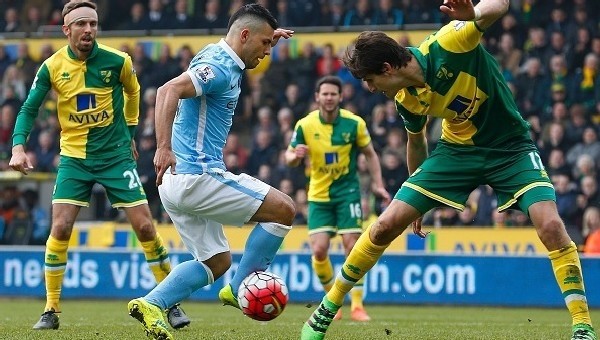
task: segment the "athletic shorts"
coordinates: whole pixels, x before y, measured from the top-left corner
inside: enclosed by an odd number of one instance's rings
[[[168,169],[163,178],[163,183],[158,187],[161,200],[166,211],[169,215],[180,235],[184,244],[196,260],[204,261],[217,254],[229,251],[229,245],[223,230],[223,225],[231,225],[240,226],[249,221],[261,205],[270,188],[267,184],[246,174],[235,175],[229,172],[209,172],[201,174],[180,174],[172,175]]]
[[[494,149],[471,146],[459,146],[441,142],[432,153],[402,186],[395,196],[396,199],[401,200],[414,207],[423,214],[437,206],[446,205],[462,211],[470,193],[480,185],[490,185],[496,193],[498,202],[498,212],[511,208],[517,208],[528,214],[528,208],[533,204],[541,201],[556,200],[553,186],[545,170],[535,145],[529,140],[522,140],[517,142],[508,143],[504,149]]]
[[[72,158],[74,157],[61,156],[58,168],[56,182],[54,187],[52,203],[64,203],[88,207],[92,189],[96,182],[104,187],[111,205],[116,208],[127,207],[132,207],[147,203],[147,199],[137,172],[136,164],[131,155],[125,154],[111,159],[95,160]]]
[[[308,202],[308,223],[309,235],[322,232],[327,232],[333,236],[337,234],[362,233],[362,210],[360,198],[337,202]]]

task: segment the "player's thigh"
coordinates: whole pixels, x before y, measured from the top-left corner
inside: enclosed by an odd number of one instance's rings
[[[205,261],[220,253],[228,252],[230,250],[228,242],[224,233],[222,224],[212,220],[169,207],[165,207],[166,210],[181,237],[183,243],[196,260]]]
[[[88,207],[92,188],[95,182],[95,177],[84,164],[82,160],[74,158],[61,156],[54,188],[52,199],[53,204],[61,203]]]
[[[250,220],[256,222],[273,222],[285,225],[291,225],[295,215],[295,207],[291,198],[287,195],[275,188],[270,187],[262,203]]]
[[[443,145],[438,145],[434,151],[405,182],[396,194],[394,198],[402,201],[414,207],[422,214],[437,206],[446,205],[462,211],[469,195],[480,183],[483,179],[482,165],[483,157],[471,147],[450,147]]]
[[[105,163],[107,164],[96,174],[97,182],[105,188],[107,196],[113,207],[118,208],[122,208],[138,206],[148,202],[140,179],[137,170],[135,161],[127,155],[125,155]]]
[[[325,233],[331,237],[335,236],[337,231],[336,218],[336,209],[335,205],[329,202],[312,202],[308,202],[308,212],[307,223],[309,235]]]
[[[270,186],[245,174],[237,175],[227,172],[222,173],[184,174],[171,175],[167,172],[163,178],[163,182],[159,189],[161,200],[165,208],[169,207],[173,210],[183,211],[191,215],[206,218],[227,225],[241,225],[249,221],[259,208],[269,191]]]
[[[538,153],[534,150],[526,151],[515,152],[497,153],[494,157],[488,159],[487,165],[491,170],[486,171],[487,177],[487,183],[493,188],[497,195],[498,199],[498,210],[501,211],[513,207],[517,207],[524,212],[528,214],[529,207],[533,204],[544,201],[555,201],[555,193],[554,188],[545,170]]]
[[[336,209],[335,214],[337,221],[337,233],[341,235],[346,234],[360,234],[362,231],[362,208],[359,196],[355,199],[349,199],[336,203],[335,208]]]

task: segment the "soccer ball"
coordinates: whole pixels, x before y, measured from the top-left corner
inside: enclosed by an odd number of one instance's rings
[[[238,290],[238,303],[243,313],[247,316],[255,320],[262,321],[268,321],[274,319],[282,313],[288,301],[288,290],[286,285],[282,278],[270,272],[261,271],[257,271],[252,273],[243,280]]]

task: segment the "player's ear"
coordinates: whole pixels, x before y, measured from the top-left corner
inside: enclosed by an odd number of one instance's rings
[[[68,26],[64,25],[62,25],[62,30],[65,36],[69,36],[68,35],[70,31],[70,28]]]
[[[240,31],[240,39],[242,43],[245,43],[249,39],[250,33],[249,29],[244,29]]]
[[[382,74],[389,74],[393,68],[388,62],[384,62],[382,65]]]

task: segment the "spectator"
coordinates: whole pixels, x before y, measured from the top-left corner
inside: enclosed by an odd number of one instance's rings
[[[345,16],[344,1],[342,0],[330,0],[328,6],[326,2],[322,7],[320,25],[327,27],[338,27],[343,26],[344,14]]]
[[[153,66],[152,78],[149,85],[157,88],[169,80],[178,75],[181,74],[179,65],[176,61],[172,56],[171,52],[171,48],[169,44],[164,43],[160,45],[160,54],[158,59]]]
[[[158,30],[165,29],[168,25],[168,19],[164,13],[163,4],[161,0],[148,0],[148,12],[146,16],[146,20],[148,23],[148,29],[153,30]]]
[[[120,29],[125,30],[146,30],[151,28],[150,24],[149,19],[146,15],[146,11],[143,3],[139,2],[135,2],[132,6],[130,10],[130,16],[127,21],[126,21],[120,25]]]
[[[341,61],[334,52],[334,46],[330,43],[326,43],[321,50],[321,54],[316,62],[316,70],[318,78],[328,75],[333,75],[338,72],[342,65]]]
[[[494,225],[493,214],[497,207],[497,199],[495,194],[490,186],[486,185],[487,186],[481,186],[475,191],[477,191],[473,196],[476,203],[476,210],[474,218],[474,225],[481,226],[490,226]]]
[[[37,32],[41,26],[45,24],[45,15],[43,18],[41,11],[39,7],[26,7],[24,9],[26,16],[25,18],[21,20],[20,30],[27,33]],[[48,1],[43,1],[46,2]]]
[[[37,62],[33,60],[30,54],[29,49],[29,45],[25,42],[23,42],[18,45],[17,50],[17,58],[14,64],[16,65],[19,70],[23,73],[26,87],[29,88],[31,85],[37,71]]]
[[[262,165],[273,166],[276,164],[278,156],[277,148],[273,145],[272,140],[273,137],[269,131],[265,130],[261,130],[257,132],[255,139],[256,144],[251,151],[248,162],[247,170],[250,175],[258,175],[259,169]]]
[[[533,57],[526,59],[522,68],[522,73],[517,76],[515,83],[517,91],[516,101],[525,119],[533,115],[539,115],[545,102],[545,97],[548,95],[543,90],[544,77],[541,59]]]
[[[379,0],[378,5],[375,10],[374,16],[372,24],[375,25],[403,25],[404,21],[404,13],[398,8],[394,7],[392,0]]]
[[[574,101],[581,103],[588,109],[594,109],[596,102],[595,93],[599,91],[600,83],[598,82],[599,70],[599,57],[592,53],[588,53],[585,57],[583,67],[577,70],[574,77],[574,82],[575,94]]]
[[[174,11],[171,18],[167,22],[167,28],[172,29],[189,29],[194,28],[196,20],[188,12],[188,0],[175,0]]]
[[[313,94],[313,86],[316,82],[317,77],[316,70],[316,66],[318,57],[314,45],[311,41],[307,41],[302,45],[302,49],[300,55],[295,60],[291,61],[292,65],[290,65],[290,76],[300,89],[300,97],[302,101],[307,101],[312,100]]]
[[[226,143],[223,149],[224,156],[231,155],[231,154],[236,156],[236,164],[238,169],[242,172],[246,171],[247,164],[249,156],[249,152],[247,148],[240,142],[240,137],[236,132],[232,132],[228,135]]]
[[[579,156],[574,167],[572,169],[573,178],[578,181],[585,176],[590,176],[595,178],[597,177],[596,162],[590,155],[584,154]]]
[[[2,91],[0,94],[0,100],[4,101],[11,96],[7,94],[7,91],[12,91],[17,100],[18,99],[20,103],[24,100],[27,94],[27,86],[24,74],[16,65],[10,65],[6,70],[2,78]]]
[[[572,43],[573,45],[572,51],[570,53],[571,56],[570,61],[571,70],[576,70],[582,67],[584,63],[586,55],[591,52],[592,38],[590,31],[587,28],[581,27],[576,30],[576,36]]]
[[[549,177],[561,173],[570,173],[571,169],[566,163],[564,152],[560,148],[555,148],[550,150],[548,159],[546,163],[546,170]]]
[[[585,238],[584,252],[587,254],[600,254],[600,210],[596,207],[591,207],[585,210],[583,218],[583,234]]]
[[[0,46],[0,79],[2,78],[4,74],[6,69],[12,64],[12,61],[10,57],[6,52],[5,45],[4,47],[1,43]]]
[[[515,47],[514,36],[508,33],[503,33],[500,37],[498,45],[498,51],[495,56],[504,74],[507,81],[511,81],[515,78],[518,73],[519,67],[521,61],[522,55],[522,51]]]
[[[319,0],[292,0],[288,2],[288,15],[289,23],[290,27],[298,27],[315,26],[319,26],[320,20],[320,5]]]
[[[32,224],[32,232],[29,241],[29,245],[45,245],[50,232],[50,217],[48,211],[40,205],[39,198],[39,194],[36,190],[27,189],[22,192],[23,204],[29,218]]]
[[[353,8],[352,8],[346,12],[343,25],[344,27],[357,26],[365,26],[373,24],[373,12],[370,5],[369,0],[357,0]]]
[[[258,138],[259,133],[262,129],[262,131],[267,131],[272,138],[272,142],[278,141],[278,135],[277,135],[279,131],[276,122],[273,118],[273,112],[271,108],[267,106],[263,106],[258,109],[257,114],[257,121],[252,130],[252,135]],[[256,145],[258,141],[254,140],[254,145]]]
[[[10,6],[4,13],[4,20],[0,22],[0,32],[5,32],[9,33],[16,32],[20,32],[21,29],[18,16],[18,12],[16,8]]]
[[[559,214],[563,220],[568,229],[577,225],[577,195],[569,178],[569,174],[559,174],[561,173],[555,175],[551,178],[556,191],[556,203]]]
[[[307,101],[302,99],[300,96],[300,90],[299,86],[295,83],[289,83],[285,88],[284,97],[279,106],[282,107],[287,107],[291,109],[294,115],[294,120],[298,120],[303,117],[307,110]]]
[[[583,137],[583,141],[574,145],[568,152],[566,156],[567,163],[573,166],[581,155],[586,154],[590,156],[594,160],[600,159],[600,141],[598,141],[597,134],[596,130],[592,127],[588,127],[584,130]]]
[[[574,145],[577,143],[582,142],[583,138],[583,134],[586,127],[590,126],[590,123],[586,116],[586,110],[584,106],[580,104],[576,103],[569,108],[568,120],[565,125],[566,138],[569,144],[570,145]]]
[[[38,136],[38,144],[34,151],[37,164],[35,171],[42,172],[57,172],[54,164],[54,160],[59,151],[55,138],[56,136],[53,131],[49,130],[45,130],[40,132]]]
[[[202,28],[212,29],[221,28],[226,28],[228,23],[227,18],[220,15],[220,4],[219,0],[207,0],[205,4],[205,8],[204,13],[201,17],[199,21],[199,27]]]
[[[156,142],[154,137],[154,133],[150,134],[142,134],[139,142],[138,149],[139,156],[137,160],[137,169],[141,183],[146,194],[151,213],[154,219],[159,219],[160,217],[161,204],[157,186],[156,185],[156,175],[153,160],[156,149]]]

